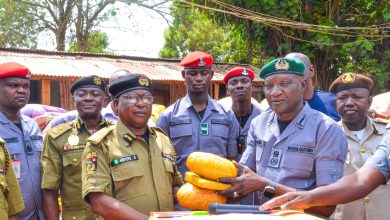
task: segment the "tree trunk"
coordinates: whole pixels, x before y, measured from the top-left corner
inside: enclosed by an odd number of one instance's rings
[[[56,42],[57,48],[56,46],[57,51],[65,51],[65,40],[66,32],[66,28],[62,27],[60,27],[57,31],[58,32],[55,32],[56,38]]]

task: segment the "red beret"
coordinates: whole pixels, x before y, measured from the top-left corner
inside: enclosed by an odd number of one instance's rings
[[[30,72],[28,68],[20,64],[13,62],[10,62],[6,63],[0,64],[0,78],[11,77],[28,78],[26,79],[30,78],[31,73]]]
[[[250,69],[243,67],[239,67],[239,66],[231,69],[225,76],[222,81],[223,81],[224,84],[226,84],[229,78],[235,77],[238,76],[247,76],[251,78],[253,80],[255,77],[254,72]]]
[[[213,57],[210,55],[204,52],[198,51],[194,51],[186,56],[180,63],[180,65],[185,67],[192,68],[202,68],[206,67],[208,68],[212,66],[213,61]]]

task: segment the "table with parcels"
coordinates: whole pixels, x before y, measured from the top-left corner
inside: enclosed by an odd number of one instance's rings
[[[301,211],[287,210],[282,210],[284,211],[279,211],[272,214],[234,214],[236,213],[226,214],[215,215],[201,214],[200,215],[196,212],[186,211],[160,212],[152,212],[149,220],[166,220],[170,219],[179,220],[323,220],[326,218],[319,217],[305,213]]]

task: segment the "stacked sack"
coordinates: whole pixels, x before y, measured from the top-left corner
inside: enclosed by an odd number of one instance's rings
[[[208,210],[208,205],[212,203],[226,203],[227,198],[216,194],[216,191],[224,190],[230,187],[232,185],[218,182],[217,179],[224,177],[229,177],[233,178],[237,176],[237,170],[234,164],[230,161],[222,157],[210,153],[198,152],[192,152],[185,163],[191,172],[186,172],[185,177],[186,183],[180,188],[177,194],[179,204],[183,207],[194,210]]]

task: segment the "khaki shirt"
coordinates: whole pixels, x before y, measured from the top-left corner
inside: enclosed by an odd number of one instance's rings
[[[13,169],[11,163],[11,159],[5,144],[4,140],[0,137],[0,219],[8,219],[8,215],[13,215],[20,212],[25,208],[20,188]]]
[[[42,168],[42,180],[41,189],[60,189],[61,193],[63,209],[62,216],[63,220],[72,219],[96,219],[95,216],[91,211],[89,205],[83,201],[81,193],[82,192],[81,183],[81,166],[80,166],[82,154],[85,147],[87,138],[92,134],[87,128],[84,122],[79,117],[74,121],[59,125],[49,130],[45,138],[41,162]],[[98,130],[107,126],[113,125],[113,122],[103,119],[98,126]]]
[[[174,209],[174,205],[172,191],[172,186],[180,186],[183,182],[175,164],[176,158],[175,152],[170,140],[160,128],[152,128],[148,127],[149,137],[149,146],[143,139],[135,137],[125,125],[119,120],[116,125],[103,129],[91,136],[88,140],[86,149],[84,151],[82,169],[83,197],[88,202],[88,194],[92,192],[101,192],[113,197],[140,212],[147,215],[153,211],[168,211]]]
[[[341,121],[339,125],[343,128],[348,140],[348,147],[349,149],[344,168],[344,175],[350,175],[356,172],[359,168],[363,166],[367,159],[373,155],[377,147],[385,135],[389,135],[390,131],[386,130],[386,124],[374,119],[367,117],[367,122],[363,137],[361,141],[356,138]],[[367,196],[365,198],[343,205],[338,205],[332,219],[344,219],[363,220],[367,219],[372,220],[379,219],[377,220],[387,219],[390,214],[390,185],[386,184],[379,187]]]

